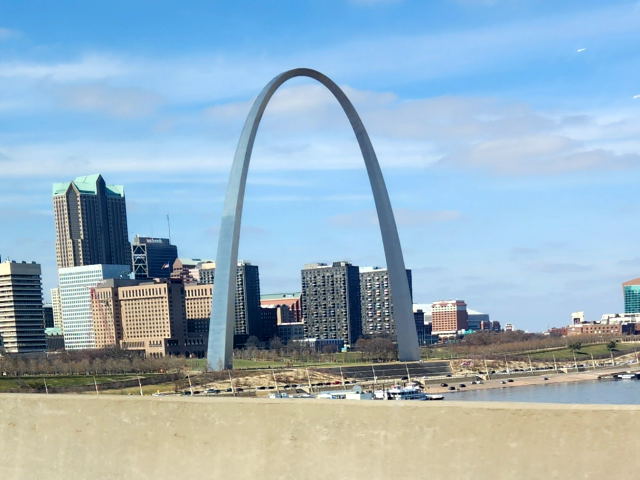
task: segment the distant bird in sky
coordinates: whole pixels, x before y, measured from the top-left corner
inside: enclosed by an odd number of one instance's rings
[[[584,48],[580,48],[576,50],[577,53],[581,53],[586,51],[588,49]]]

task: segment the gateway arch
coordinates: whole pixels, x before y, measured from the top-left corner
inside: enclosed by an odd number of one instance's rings
[[[280,74],[271,80],[263,89],[254,102],[245,122],[236,150],[230,174],[221,222],[216,260],[215,285],[213,293],[208,342],[207,362],[210,370],[232,369],[233,340],[235,316],[236,275],[241,219],[249,164],[258,127],[268,102],[279,87],[288,80],[295,77],[307,77],[317,80],[333,94],[346,114],[356,136],[365,164],[371,186],[380,227],[392,295],[399,359],[403,361],[418,361],[420,356],[409,285],[395,220],[385,183],[375,152],[364,126],[354,107],[343,91],[331,79],[319,72],[308,68],[297,68]]]

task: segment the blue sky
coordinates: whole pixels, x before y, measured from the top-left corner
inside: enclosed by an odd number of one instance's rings
[[[640,19],[639,1],[415,0],[205,1],[110,1],[0,1],[0,255],[43,263],[45,289],[56,284],[54,234],[50,195],[51,183],[95,172],[103,173],[108,182],[126,185],[130,234],[166,236],[165,214],[171,214],[173,239],[181,256],[215,257],[218,223],[230,161],[251,100],[272,77],[286,69],[305,65],[323,71],[344,88],[363,118],[379,157],[397,216],[407,266],[414,270],[414,292],[417,303],[458,297],[497,320],[534,331],[565,323],[571,311],[586,310],[588,319],[623,309],[620,282],[640,275],[637,185],[640,165],[640,96]],[[260,265],[263,292],[299,290],[299,270],[304,263],[347,259],[359,265],[385,264],[369,187],[353,135],[334,100],[312,81],[296,80],[286,84],[268,108],[256,142],[245,205],[240,256]]]

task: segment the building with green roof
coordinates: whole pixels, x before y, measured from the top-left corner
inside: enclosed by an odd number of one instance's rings
[[[99,264],[122,265],[131,265],[131,248],[128,237],[125,194],[123,185],[107,185],[100,173],[79,177],[69,182],[54,183],[52,191],[56,233],[56,259],[59,268]]]

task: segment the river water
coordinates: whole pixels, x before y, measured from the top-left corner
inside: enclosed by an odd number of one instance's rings
[[[586,404],[640,404],[640,380],[624,380],[610,381],[596,380],[580,382],[548,384],[470,391],[446,395],[446,400],[457,401],[485,401],[561,403]]]

